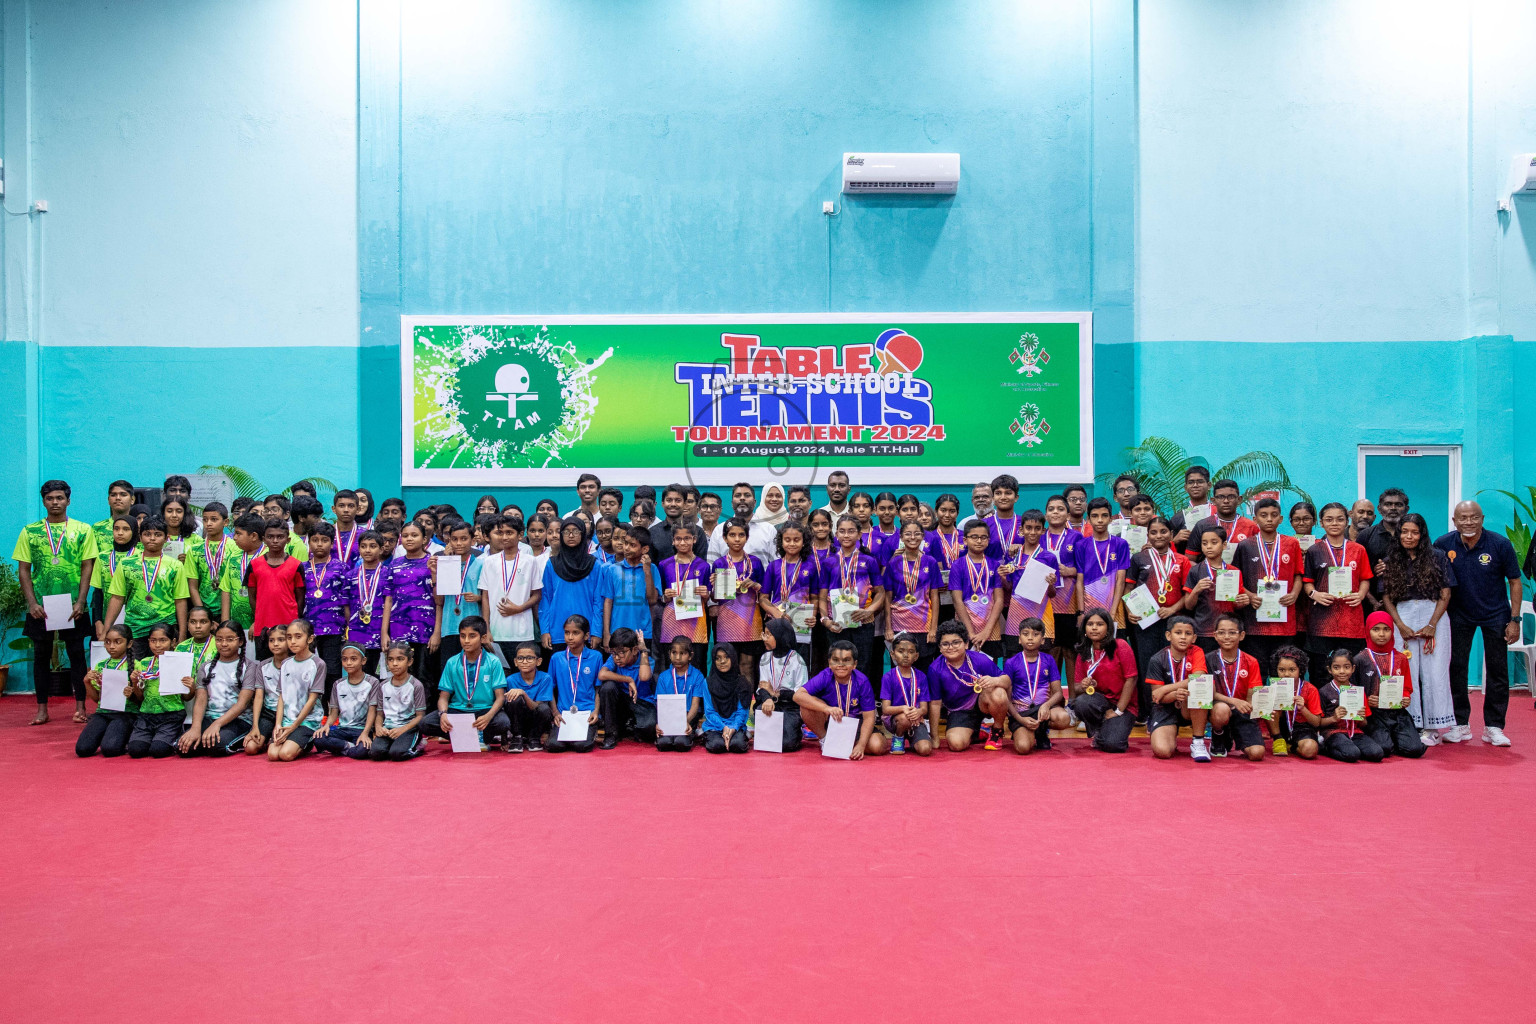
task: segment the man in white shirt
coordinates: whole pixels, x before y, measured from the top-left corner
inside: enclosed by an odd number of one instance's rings
[[[777,557],[777,530],[770,523],[753,521],[756,505],[756,493],[752,485],[744,482],[735,484],[732,491],[733,516],[748,523],[748,537],[745,547],[745,552],[758,558],[765,568]],[[726,555],[727,549],[723,538],[726,521],[720,521],[709,536],[708,557],[711,562]]]
[[[840,470],[829,473],[825,482],[825,490],[829,502],[821,508],[832,514],[835,523],[838,517],[849,513],[848,497],[851,489],[848,473]]]
[[[962,534],[971,522],[985,520],[992,512],[992,495],[990,482],[977,483],[972,489],[971,500],[974,512],[959,522],[958,526]]]

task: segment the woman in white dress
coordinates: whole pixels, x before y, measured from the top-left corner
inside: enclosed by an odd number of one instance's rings
[[[1408,708],[1426,746],[1440,743],[1440,730],[1455,726],[1450,686],[1450,627],[1445,615],[1455,581],[1453,568],[1442,552],[1432,546],[1426,522],[1420,514],[1408,512],[1400,523],[1396,541],[1375,570],[1383,588],[1384,608],[1393,617],[1398,643],[1408,650],[1416,684]]]

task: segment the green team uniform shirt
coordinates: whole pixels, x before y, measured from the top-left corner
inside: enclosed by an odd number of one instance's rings
[[[22,528],[12,558],[19,563],[24,562],[30,564],[34,591],[37,596],[64,594],[78,597],[83,562],[98,558],[97,539],[92,527],[82,521],[67,519],[62,524],[55,524],[39,521]]]
[[[139,551],[125,558],[120,558],[107,591],[108,596],[124,598],[125,621],[136,637],[147,635],[148,628],[156,624],[176,621],[176,601],[190,598],[185,568],[180,561],[164,555],[148,559]],[[146,587],[146,579],[152,583],[152,589]]]
[[[189,652],[194,654],[193,675],[194,680],[200,680],[202,671],[205,661],[216,661],[218,657],[217,651],[212,635],[207,640],[200,642],[190,637],[177,645],[174,650],[178,652]]]
[[[308,549],[307,542],[296,536],[291,536],[289,541],[285,548],[285,553],[292,556],[301,562],[309,561]]]
[[[105,609],[106,594],[117,566],[133,554],[140,553],[137,548],[128,555],[119,554],[110,543],[106,549],[99,549],[98,557],[93,567],[91,585],[103,594],[103,613]]]
[[[91,526],[96,538],[98,552],[103,552],[113,547],[113,517],[109,517],[95,523]]]
[[[210,545],[202,534],[189,539],[185,563],[189,578],[189,588],[195,588],[203,606],[209,608],[211,616],[218,622],[220,615],[223,574],[226,563],[232,558],[237,558],[240,552],[232,537],[227,534],[223,536],[222,553],[219,541]]]
[[[160,694],[158,657],[151,657],[136,662],[136,668],[140,672],[144,695],[140,704],[139,711],[144,714],[157,714],[184,711],[186,706],[182,694],[164,695]]]
[[[103,658],[92,667],[99,674],[106,669],[127,670],[130,674],[136,667],[132,660],[130,655],[126,654],[120,659]],[[141,702],[131,697],[126,698],[124,714],[132,714],[141,711]],[[100,702],[98,699],[98,714],[102,712],[99,707]]]

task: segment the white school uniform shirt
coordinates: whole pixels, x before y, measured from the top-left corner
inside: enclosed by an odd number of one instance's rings
[[[311,692],[320,695],[307,717],[300,724],[311,728],[318,727],[324,718],[323,702],[325,670],[323,662],[317,654],[312,652],[305,662],[290,657],[282,665],[281,680],[284,720],[277,724],[284,726],[295,724],[298,715]]]
[[[408,676],[404,685],[395,685],[392,676],[381,678],[376,686],[370,699],[372,704],[381,710],[386,728],[397,728],[409,721],[420,711],[425,711],[425,693],[423,685],[413,676]]]
[[[370,699],[377,682],[375,678],[364,673],[358,683],[353,684],[344,675],[335,685],[332,702],[336,707],[339,715],[337,724],[343,727],[362,728],[366,721]]]
[[[543,563],[548,552],[536,558],[527,545],[519,543],[516,559],[508,560],[503,552],[485,559],[480,568],[480,590],[487,596],[482,605],[490,630],[491,638],[496,641],[530,641],[535,639],[534,613],[531,608],[510,616],[502,615],[498,610],[498,602],[504,598],[519,604],[526,603],[534,592],[542,589]]]
[[[748,555],[755,555],[765,567],[778,557],[777,550],[777,528],[765,522],[750,522],[747,541],[743,552]],[[727,555],[728,551],[723,538],[723,532],[727,520],[722,519],[717,525],[711,535],[708,546],[708,557],[711,562]]]
[[[774,659],[772,654],[766,653],[760,657],[759,668],[759,685],[771,689],[776,693],[780,690],[798,690],[808,682],[808,674],[806,666],[798,651],[792,651],[782,659]]]

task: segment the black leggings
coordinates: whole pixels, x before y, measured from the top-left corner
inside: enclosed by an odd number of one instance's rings
[[[747,753],[750,749],[745,729],[735,731],[728,742],[724,738],[723,731],[713,731],[703,733],[703,744],[706,751],[713,754],[734,753]]]
[[[419,732],[413,729],[398,737],[391,739],[376,737],[371,741],[370,758],[375,761],[402,761],[412,758],[420,752],[419,743]]]
[[[89,717],[78,738],[75,749],[77,756],[88,757],[100,752],[103,757],[116,757],[125,753],[136,715],[128,712],[98,711]]]
[[[224,757],[243,749],[243,742],[250,729],[249,723],[237,719],[221,728],[218,742],[213,748],[203,747],[200,742],[189,751],[181,755],[186,757],[201,756]],[[200,732],[211,726],[217,721],[216,716],[204,716]]]
[[[1384,754],[1415,758],[1423,756],[1425,747],[1418,730],[1414,725],[1410,713],[1404,709],[1374,709],[1366,724],[1366,732],[1382,749]]]
[[[1105,694],[1097,692],[1093,694],[1082,694],[1072,702],[1072,709],[1084,723],[1088,734],[1099,750],[1109,753],[1123,753],[1127,751],[1134,716],[1126,713],[1106,719],[1107,713],[1118,705]]]
[[[1324,737],[1321,747],[1324,754],[1331,759],[1346,763],[1355,763],[1362,761],[1377,763],[1383,759],[1384,753],[1381,746],[1364,731],[1356,731],[1353,736],[1348,735],[1342,730],[1335,730]]]
[[[509,698],[504,705],[504,709],[509,719],[514,734],[521,737],[527,744],[539,745],[544,735],[550,731],[553,719],[553,714],[548,705],[542,702],[527,702],[520,698]]]
[[[182,723],[186,712],[177,711],[154,714],[139,713],[136,717],[126,749],[129,756],[136,759],[148,756],[156,758],[163,758],[176,752],[178,741],[182,732]]]
[[[336,681],[343,677],[340,657],[343,639],[338,635],[318,635],[314,637],[315,652],[326,667],[325,698],[328,706]]]

